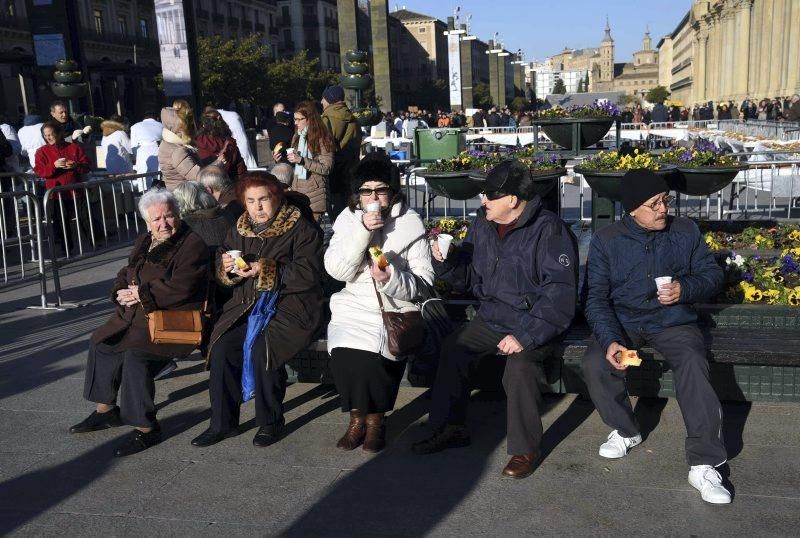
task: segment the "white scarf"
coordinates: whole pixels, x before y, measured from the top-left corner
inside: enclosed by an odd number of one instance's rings
[[[310,159],[311,157],[309,153],[307,140],[308,126],[299,132],[298,147],[298,154],[305,159]],[[301,164],[299,163],[295,165],[295,177],[303,180],[307,179],[307,169]]]

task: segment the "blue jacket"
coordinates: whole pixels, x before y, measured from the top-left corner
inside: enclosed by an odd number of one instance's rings
[[[627,214],[622,220],[600,231],[593,237],[590,247],[582,296],[584,313],[597,340],[604,350],[613,342],[625,343],[623,330],[645,334],[657,333],[665,328],[697,322],[697,316],[691,304],[705,300],[719,291],[723,281],[723,273],[708,248],[696,224],[687,218],[670,216],[664,231],[652,232],[641,227]],[[655,277],[670,276],[681,284],[681,296],[678,304],[665,306],[658,303]]]
[[[438,277],[450,282],[457,289],[468,289],[480,302],[478,316],[497,332],[513,335],[524,348],[536,348],[553,341],[569,328],[577,303],[578,257],[575,237],[562,220],[555,214],[542,208],[540,197],[536,196],[527,205],[515,226],[501,240],[495,224],[486,220],[485,209],[480,208],[463,244],[442,263],[434,261],[434,268]]]

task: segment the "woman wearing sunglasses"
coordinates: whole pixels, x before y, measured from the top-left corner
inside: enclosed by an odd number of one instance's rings
[[[333,227],[334,234],[324,258],[326,271],[334,278],[346,283],[346,288],[331,297],[330,305],[332,316],[327,335],[333,377],[341,398],[342,412],[350,412],[350,421],[346,431],[336,444],[339,449],[352,450],[363,443],[363,449],[372,452],[380,451],[385,445],[384,414],[393,409],[405,366],[405,357],[395,357],[389,350],[378,300],[379,292],[386,310],[403,312],[418,309],[412,302],[418,296],[417,283],[419,278],[430,284],[434,281],[430,252],[423,223],[419,215],[409,208],[400,189],[399,169],[384,155],[370,154],[357,165],[353,173],[352,188],[354,192],[348,207],[338,216]],[[388,260],[388,266],[384,268],[372,262],[368,248],[379,246]]]

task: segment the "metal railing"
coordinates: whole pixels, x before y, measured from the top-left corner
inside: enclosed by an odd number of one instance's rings
[[[42,249],[42,236],[39,203],[35,195],[28,191],[0,192],[0,204],[3,210],[3,217],[0,223],[2,230],[0,234],[0,259],[2,257],[3,285],[27,278],[26,271],[30,272],[30,265],[35,264],[35,268],[38,272],[41,289],[40,298],[40,304],[37,308],[47,308],[46,295],[46,277]],[[8,207],[13,207],[13,222],[9,221],[5,214]],[[10,234],[9,229],[13,227],[14,233]]]
[[[62,301],[59,268],[66,263],[95,255],[131,242],[145,229],[144,222],[138,214],[136,198],[140,193],[136,187],[140,179],[157,179],[161,177],[160,172],[145,174],[117,175],[105,174],[91,178],[87,181],[48,189],[43,198],[43,211],[50,263],[56,300],[55,307],[64,308],[75,306],[66,304]],[[63,249],[63,255],[57,252],[56,243],[60,243]]]

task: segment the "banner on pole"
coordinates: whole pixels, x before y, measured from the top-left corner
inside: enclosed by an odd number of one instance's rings
[[[448,43],[449,82],[450,104],[453,110],[462,108],[462,80],[461,65],[460,42],[460,35],[451,33],[447,35]]]

